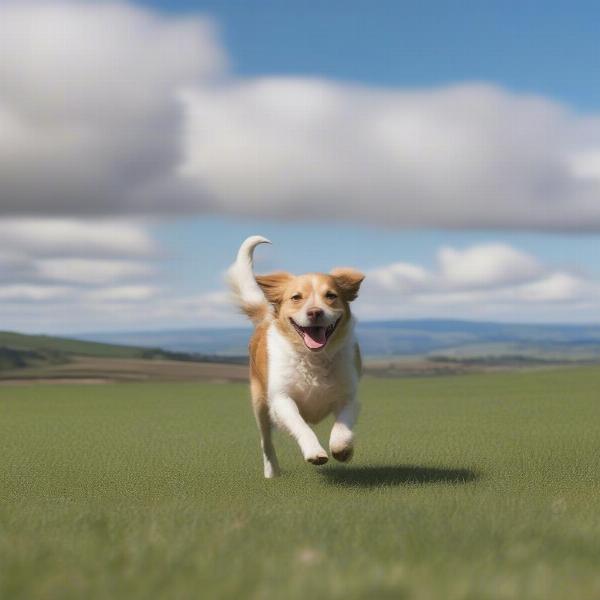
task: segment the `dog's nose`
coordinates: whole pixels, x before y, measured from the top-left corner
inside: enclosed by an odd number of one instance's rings
[[[310,320],[314,321],[321,317],[324,313],[325,312],[321,309],[317,307],[312,307],[307,310],[307,315]]]

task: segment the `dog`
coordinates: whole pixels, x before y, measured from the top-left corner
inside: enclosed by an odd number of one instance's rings
[[[355,321],[349,306],[357,297],[364,275],[352,268],[336,268],[328,274],[313,273],[297,276],[284,272],[261,275],[254,275],[253,254],[257,245],[271,242],[262,236],[251,236],[242,243],[235,261],[228,271],[228,279],[238,306],[256,326],[249,344],[250,364],[250,385],[253,408],[260,434],[265,478],[278,477],[280,470],[272,439],[273,425],[288,432],[297,441],[305,461],[320,466],[328,461],[328,456],[309,424],[317,424],[333,412],[335,419],[329,441],[329,448],[336,461],[347,462],[352,458],[354,447],[353,429],[358,415],[357,389],[362,369],[360,349],[354,334]]]

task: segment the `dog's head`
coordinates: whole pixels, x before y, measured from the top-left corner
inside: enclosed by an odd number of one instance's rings
[[[363,274],[351,268],[336,268],[329,274],[316,273],[297,276],[287,273],[278,273],[256,276],[256,280],[270,303],[274,306],[275,314],[279,327],[295,345],[311,352],[318,352],[326,348],[330,342],[342,338],[347,331],[351,319],[350,304],[357,296],[361,284],[364,278]]]

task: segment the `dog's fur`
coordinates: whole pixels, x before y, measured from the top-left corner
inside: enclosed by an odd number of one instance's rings
[[[279,467],[271,436],[272,424],[276,425],[291,434],[298,443],[306,461],[319,465],[328,461],[328,455],[307,423],[318,423],[331,413],[336,416],[328,445],[333,457],[343,462],[351,459],[354,447],[353,427],[358,413],[357,386],[361,373],[360,350],[354,335],[354,321],[348,304],[355,299],[364,276],[356,270],[348,268],[333,269],[330,274],[314,273],[298,276],[283,272],[256,276],[253,272],[253,252],[257,245],[271,242],[260,236],[253,236],[244,241],[239,250],[236,261],[229,270],[228,277],[238,305],[254,323],[256,328],[250,342],[250,383],[253,406],[261,437],[265,478],[279,476]]]

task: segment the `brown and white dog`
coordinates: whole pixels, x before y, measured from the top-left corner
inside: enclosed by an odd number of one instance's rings
[[[336,416],[330,436],[329,447],[334,458],[343,462],[351,460],[354,445],[353,428],[358,414],[357,387],[361,372],[361,358],[358,344],[354,335],[354,322],[349,305],[357,296],[364,275],[351,268],[336,268],[328,274],[314,273],[297,276],[283,272],[255,276],[253,270],[253,253],[257,245],[270,242],[262,236],[253,236],[243,241],[235,262],[228,271],[228,277],[238,304],[256,326],[250,342],[250,381],[253,406],[261,437],[265,478],[279,476],[279,467],[271,436],[272,424],[285,430],[296,440],[306,461],[319,466],[327,462],[328,456],[308,423],[318,423],[331,413]]]

